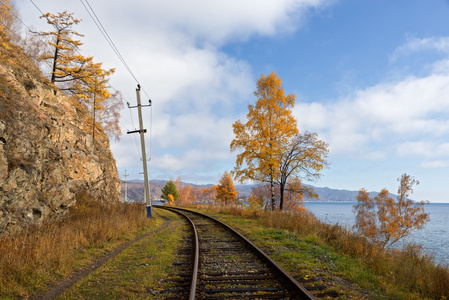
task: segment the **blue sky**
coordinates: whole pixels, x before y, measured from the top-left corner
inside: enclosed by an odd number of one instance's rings
[[[340,189],[358,190],[363,187],[369,190],[379,190],[385,187],[395,193],[397,189],[397,178],[404,172],[412,175],[422,183],[415,188],[414,199],[449,203],[449,1],[401,0],[390,1],[382,0],[294,0],[208,1],[202,0],[180,1],[115,1],[97,0],[90,3],[122,55],[153,102],[153,108],[144,110],[145,126],[152,131],[146,136],[151,179],[164,179],[181,177],[183,181],[195,183],[217,183],[224,171],[234,169],[236,154],[229,151],[229,145],[233,137],[232,124],[238,119],[245,120],[247,105],[256,102],[253,94],[257,77],[275,71],[282,78],[285,91],[296,95],[295,115],[299,129],[317,132],[330,146],[330,166],[314,185]],[[135,104],[135,81],[121,64],[86,12],[80,1],[32,0],[43,12],[71,11],[84,21],[74,29],[84,34],[83,54],[92,55],[107,66],[118,68],[110,82],[131,104]],[[122,179],[126,168],[132,178],[141,178],[140,146],[138,136],[124,134],[120,142],[112,142],[111,146]],[[30,0],[16,0],[25,24],[39,30],[49,30]],[[122,110],[121,126],[124,132],[138,127],[136,111]]]

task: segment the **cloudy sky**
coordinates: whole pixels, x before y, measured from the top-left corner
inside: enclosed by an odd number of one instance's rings
[[[300,129],[315,132],[330,145],[330,166],[314,185],[340,189],[357,190],[361,188],[378,191],[385,187],[396,193],[398,177],[405,172],[412,175],[422,183],[415,188],[414,199],[449,203],[449,0],[366,0],[228,0],[224,1],[206,0],[89,0],[32,0],[41,11],[54,13],[68,10],[84,21],[73,29],[85,35],[81,53],[92,56],[106,67],[118,70],[109,83],[122,92],[127,102],[136,105],[135,89],[137,82],[121,63],[83,6],[90,5],[143,89],[142,95],[143,103],[152,98],[153,107],[144,109],[144,126],[152,132],[146,135],[147,152],[150,157],[150,179],[165,179],[181,177],[183,181],[195,183],[217,183],[224,171],[233,169],[236,155],[228,150],[233,136],[231,124],[240,118],[244,123],[248,104],[254,104],[255,81],[262,75],[275,71],[282,78],[286,93],[294,93],[297,97],[294,113]],[[140,140],[137,134],[126,135],[126,131],[138,128],[137,112],[127,108],[122,111],[121,126],[124,134],[119,142],[112,142],[111,146],[122,178],[126,169],[131,178],[141,178]],[[16,0],[25,24],[39,30],[50,30],[31,0]]]

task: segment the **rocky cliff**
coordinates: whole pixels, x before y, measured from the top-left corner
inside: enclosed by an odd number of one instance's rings
[[[94,143],[92,137],[92,120],[81,105],[77,102],[69,99],[45,78],[29,58],[24,55],[20,48],[10,43],[0,34],[0,235],[17,230],[28,224],[40,224],[43,220],[63,216],[69,207],[75,203],[77,192],[84,191],[95,197],[100,201],[120,201],[120,182],[114,159],[109,149],[109,139],[97,124]]]

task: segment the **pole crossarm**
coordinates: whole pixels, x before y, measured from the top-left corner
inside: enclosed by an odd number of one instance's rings
[[[127,131],[127,134],[138,133],[142,133],[140,132],[147,133],[147,129],[142,129],[144,130],[139,130]]]

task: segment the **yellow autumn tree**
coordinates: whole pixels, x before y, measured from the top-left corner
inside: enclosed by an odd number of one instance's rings
[[[279,175],[282,154],[290,138],[296,135],[298,132],[296,121],[292,114],[291,110],[294,106],[295,100],[295,95],[291,94],[285,96],[282,81],[275,72],[266,76],[262,74],[260,78],[257,82],[257,88],[254,94],[257,98],[256,105],[248,105],[247,123],[243,123],[239,120],[233,124],[233,130],[235,137],[230,145],[231,151],[244,150],[237,155],[236,166],[232,172],[239,181],[249,180],[261,182],[267,182],[270,184],[271,198],[271,209],[275,210],[274,184]]]
[[[250,192],[250,194],[246,202],[247,207],[251,210],[259,210],[266,209],[267,206],[270,200],[271,195],[270,188],[268,185],[264,184],[262,185],[257,185],[252,188]]]
[[[216,194],[215,196],[217,201],[225,205],[233,204],[237,204],[237,199],[238,191],[235,190],[235,187],[231,176],[226,170],[223,175],[219,181],[219,183],[216,190]]]
[[[90,60],[82,70],[82,76],[73,81],[70,88],[73,97],[79,100],[88,108],[93,120],[93,128],[95,129],[95,123],[97,119],[102,126],[108,128],[106,132],[109,136],[115,136],[116,140],[119,140],[119,136],[121,133],[118,123],[120,114],[118,112],[109,119],[103,118],[106,108],[108,108],[116,102],[123,107],[123,103],[120,98],[114,98],[121,95],[112,95],[109,91],[109,78],[115,71],[115,69],[104,70],[102,67],[102,63],[94,63]],[[95,130],[93,131],[93,136],[95,139]]]
[[[355,230],[365,236],[372,241],[381,245],[384,249],[390,247],[401,239],[409,235],[411,231],[421,229],[429,220],[429,214],[425,213],[424,206],[427,203],[423,201],[415,202],[407,198],[413,193],[413,185],[420,183],[412,177],[404,173],[398,180],[400,182],[396,201],[390,197],[389,190],[383,189],[376,197],[371,198],[365,189],[361,189],[356,199],[358,203],[352,208],[356,215],[356,221],[354,227]]]
[[[21,29],[21,23],[19,17],[19,12],[14,2],[10,0],[2,0],[0,3],[0,31],[5,33],[12,42],[17,44],[21,39],[20,31]]]
[[[83,72],[85,66],[92,62],[93,57],[85,57],[79,54],[80,47],[83,43],[79,40],[74,39],[74,37],[82,37],[83,35],[71,29],[73,26],[79,24],[82,20],[74,18],[73,14],[66,11],[55,14],[47,13],[41,16],[41,18],[45,18],[49,24],[53,27],[53,31],[41,32],[41,35],[46,36],[50,38],[49,43],[51,47],[41,56],[41,60],[49,60],[52,66],[51,75],[51,82],[58,82],[62,84],[81,78],[86,75]]]
[[[93,119],[93,136],[95,139],[95,124],[98,115],[98,120],[109,137],[114,136],[117,141],[121,133],[120,128],[118,124],[120,116],[119,112],[123,105],[121,94],[117,91],[113,94],[110,93],[109,79],[116,69],[103,69],[102,64],[93,62],[93,57],[86,57],[80,54],[80,46],[84,43],[74,38],[84,36],[73,30],[73,26],[79,24],[82,20],[74,18],[73,13],[65,12],[55,14],[47,13],[40,17],[45,18],[49,24],[53,27],[53,31],[41,32],[41,35],[48,36],[50,48],[39,58],[44,61],[50,61],[52,66],[51,77],[51,82],[56,83],[61,90],[65,91],[68,96],[75,98],[85,105],[89,111]]]

